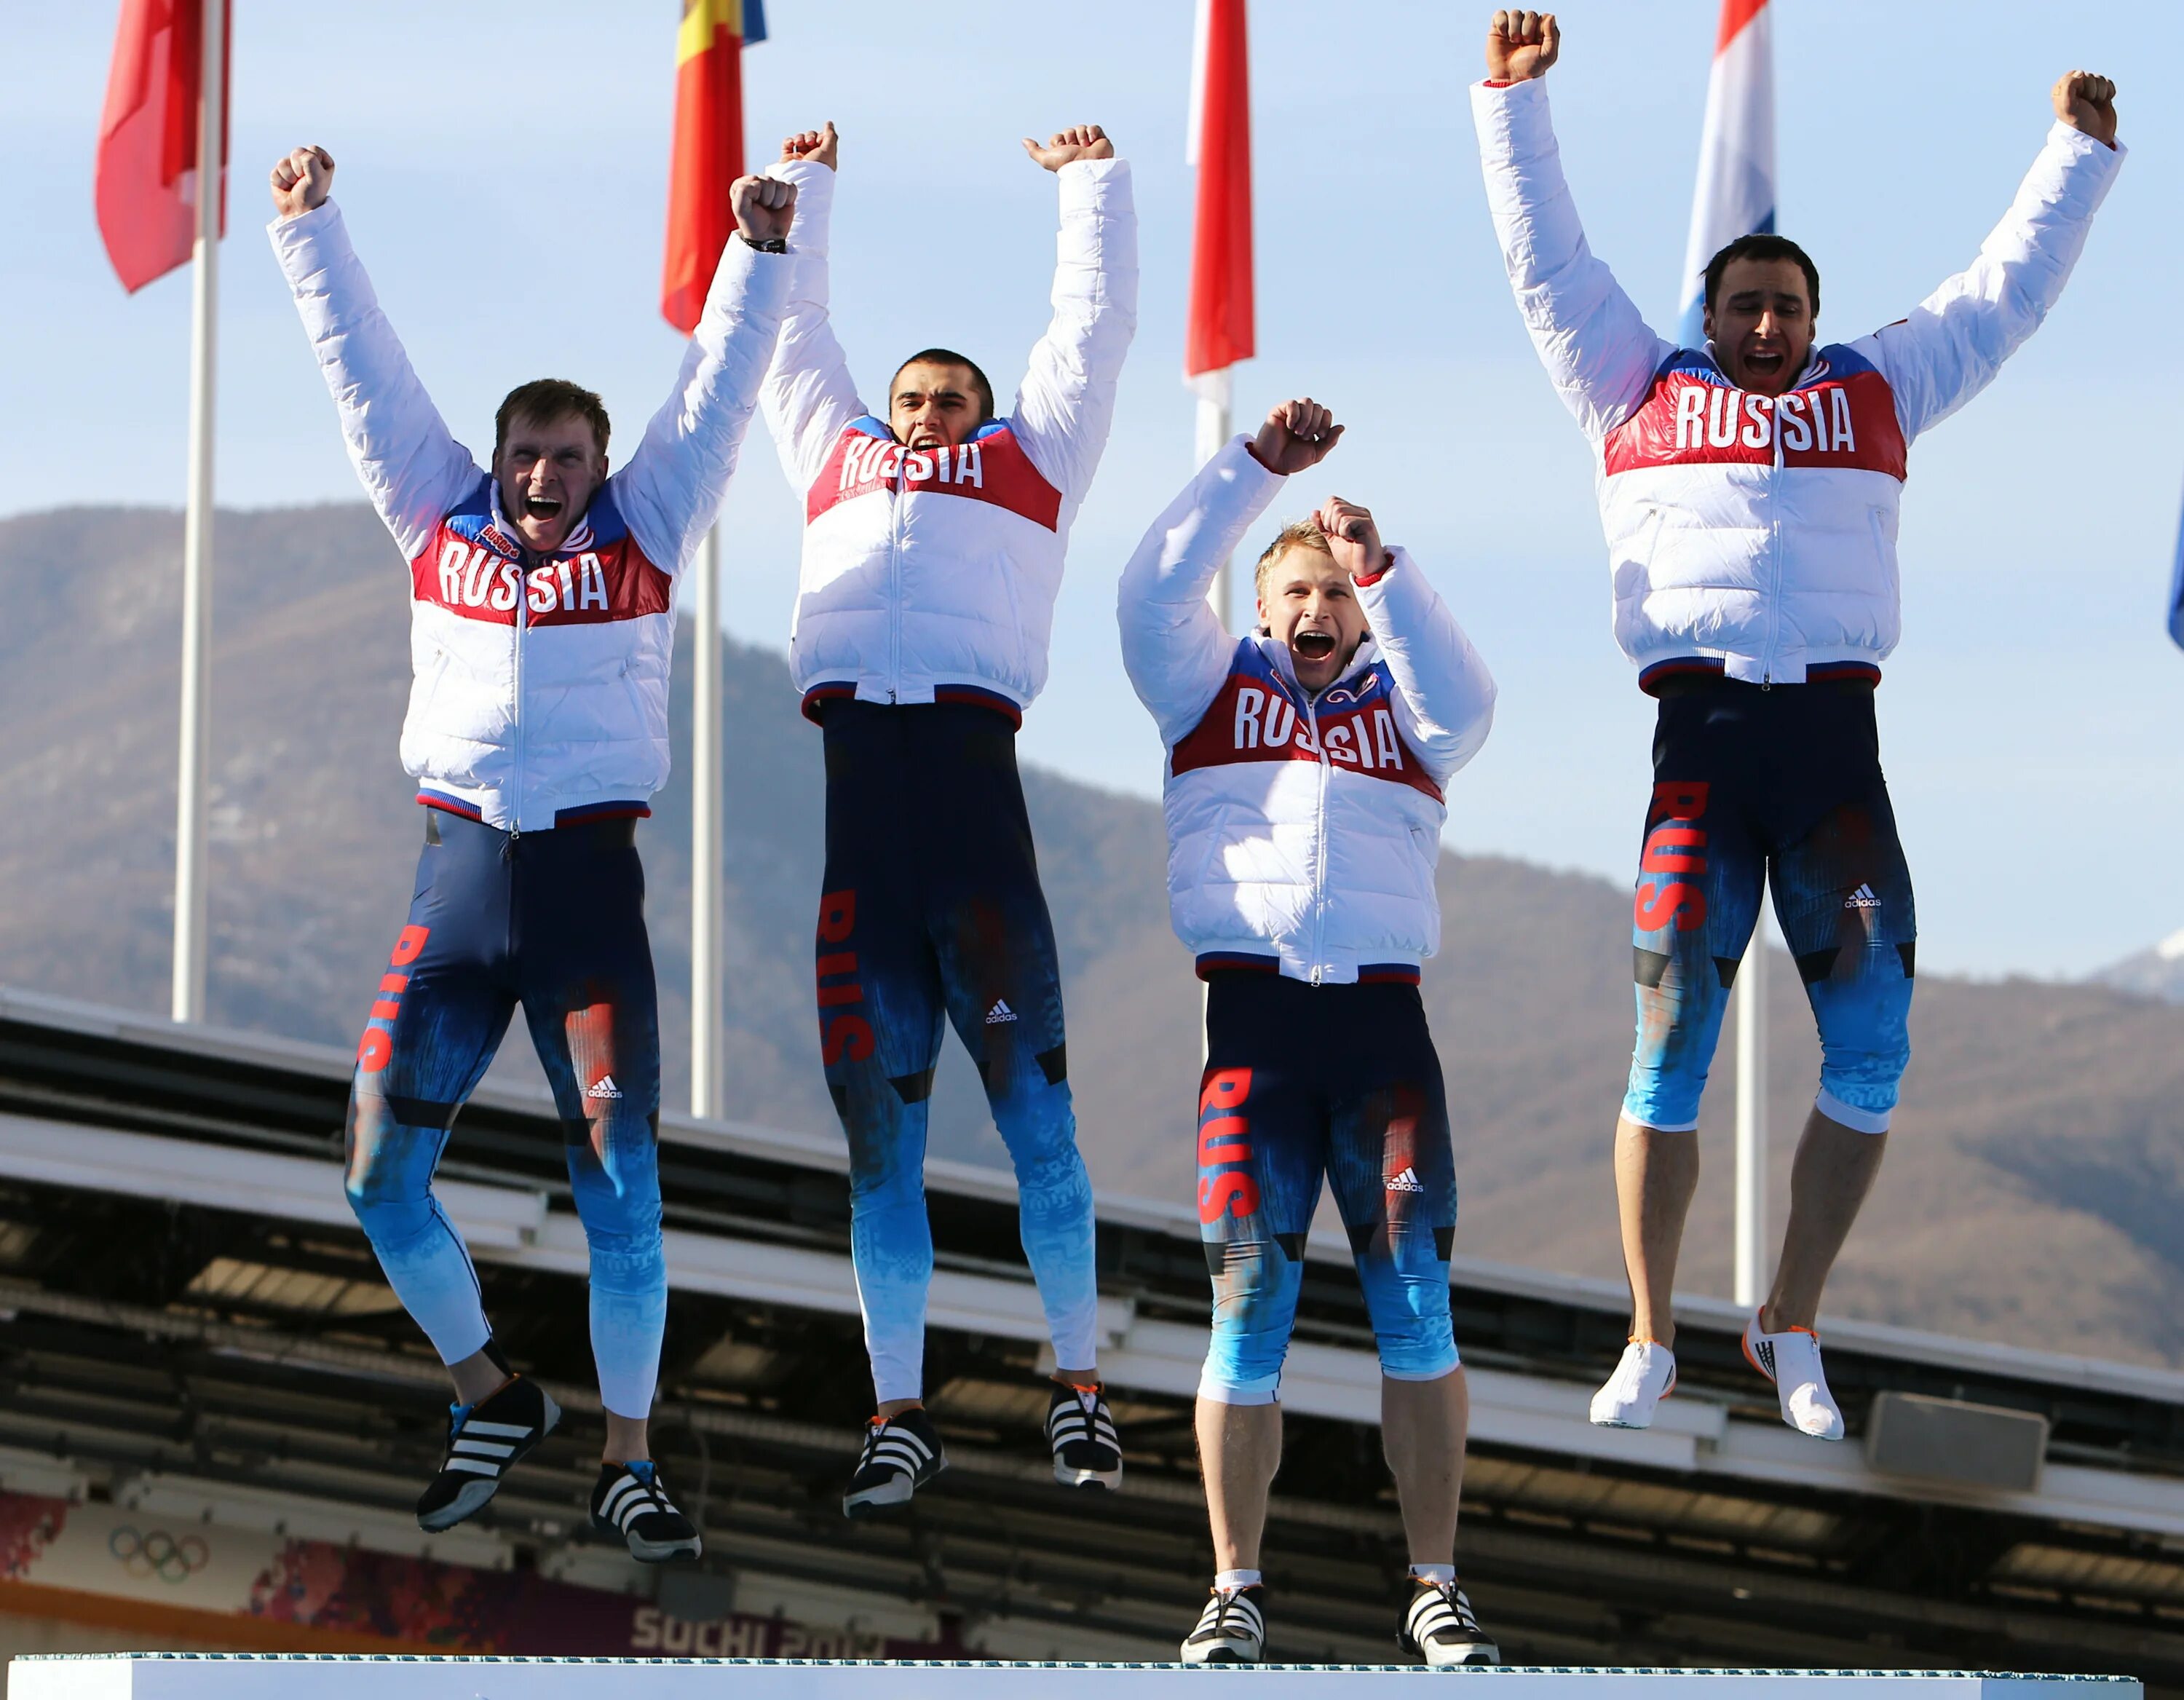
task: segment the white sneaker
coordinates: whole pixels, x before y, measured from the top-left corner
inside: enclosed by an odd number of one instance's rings
[[[1659,1401],[1673,1393],[1677,1380],[1674,1352],[1660,1341],[1630,1338],[1613,1373],[1591,1400],[1589,1420],[1596,1426],[1641,1430],[1649,1428]]]
[[[1830,1441],[1841,1441],[1845,1432],[1842,1417],[1825,1380],[1817,1335],[1810,1329],[1795,1327],[1778,1333],[1763,1332],[1756,1312],[1743,1336],[1743,1352],[1748,1361],[1776,1385],[1780,1412],[1785,1424],[1805,1435]]]

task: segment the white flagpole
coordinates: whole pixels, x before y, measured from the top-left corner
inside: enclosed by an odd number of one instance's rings
[[[706,535],[698,554],[694,625],[691,945],[691,1111],[698,1118],[718,1119],[724,1114],[722,1000],[724,842],[722,718],[723,688],[720,606],[721,528],[717,523]]]
[[[1763,912],[1736,978],[1737,1061],[1733,1296],[1738,1306],[1757,1307],[1763,1300],[1767,1276],[1767,1092],[1768,1051],[1765,1030],[1767,930]]]
[[[204,1016],[207,960],[206,791],[209,758],[209,648],[214,476],[214,453],[217,265],[223,183],[225,0],[204,0],[197,173],[198,227],[194,247],[188,485],[185,526],[183,619],[171,1014],[176,1022],[199,1022]]]
[[[1201,374],[1192,382],[1197,392],[1195,465],[1203,467],[1225,445],[1232,433],[1233,394],[1233,367]],[[1224,559],[1215,576],[1209,599],[1225,630],[1229,628],[1233,616],[1231,560]]]
[[[1197,393],[1195,464],[1202,468],[1225,444],[1230,437],[1233,405],[1233,367],[1202,373],[1191,382]],[[1208,595],[1210,602],[1224,630],[1229,629],[1233,615],[1232,583],[1233,558],[1224,558],[1217,571]],[[1201,1059],[1208,1054],[1208,1040],[1204,1017],[1210,987],[1201,980]]]

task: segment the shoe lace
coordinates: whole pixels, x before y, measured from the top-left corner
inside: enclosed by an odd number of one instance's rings
[[[623,1463],[624,1473],[638,1483],[649,1511],[672,1513],[677,1509],[666,1496],[659,1478],[656,1464],[649,1461],[634,1461]]]
[[[1429,1581],[1420,1579],[1421,1586],[1435,1594],[1462,1630],[1474,1633],[1479,1631],[1479,1625],[1459,1581]]]

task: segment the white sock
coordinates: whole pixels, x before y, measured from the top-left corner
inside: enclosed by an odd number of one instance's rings
[[[1240,1569],[1217,1572],[1214,1580],[1214,1587],[1219,1591],[1227,1591],[1262,1585],[1262,1572],[1257,1569]]]
[[[1416,1580],[1442,1585],[1452,1584],[1457,1579],[1456,1567],[1451,1563],[1413,1563],[1409,1568],[1409,1575]]]

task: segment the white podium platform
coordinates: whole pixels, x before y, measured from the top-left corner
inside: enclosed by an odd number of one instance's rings
[[[1497,1700],[2070,1700],[2065,1685],[2101,1686],[2084,1700],[2141,1700],[2142,1686],[2133,1678],[1903,1671],[1722,1670],[1513,1667],[1434,1671],[1418,1666],[1183,1666],[1176,1664],[504,1658],[375,1655],[24,1655],[8,1664],[9,1700],[373,1700],[398,1695],[404,1700],[840,1700],[884,1693],[888,1700],[1015,1700],[1019,1695],[1084,1700],[1155,1692],[1206,1698],[1207,1683],[1244,1683],[1251,1700],[1340,1700],[1384,1692],[1401,1680],[1469,1680],[1489,1685]]]

